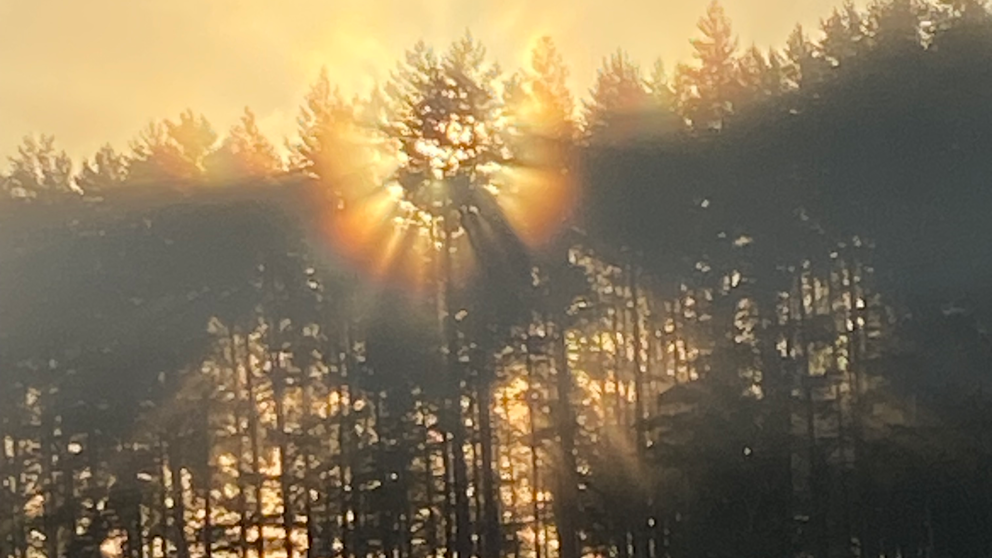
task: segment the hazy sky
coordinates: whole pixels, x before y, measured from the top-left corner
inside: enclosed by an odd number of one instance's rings
[[[543,34],[551,35],[565,54],[577,92],[585,95],[604,56],[622,47],[646,67],[660,55],[669,68],[689,56],[688,39],[696,34],[695,24],[709,0],[79,0],[0,0],[0,156],[11,154],[25,133],[51,133],[77,160],[108,141],[120,149],[151,119],[173,118],[187,106],[205,114],[220,132],[226,131],[246,104],[258,114],[261,128],[277,143],[292,131],[299,101],[323,64],[346,93],[364,90],[374,77],[385,78],[406,49],[420,39],[442,49],[468,28],[486,45],[492,58],[511,71],[522,65],[531,42]],[[744,45],[754,42],[762,46],[781,45],[797,21],[813,27],[839,0],[724,0],[724,4]]]

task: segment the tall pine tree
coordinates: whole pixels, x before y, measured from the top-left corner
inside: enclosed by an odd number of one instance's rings
[[[102,193],[124,184],[128,175],[128,161],[124,155],[117,152],[108,144],[100,148],[94,156],[92,161],[84,160],[79,174],[77,178],[77,185],[86,193]]]
[[[738,77],[736,60],[738,43],[724,9],[717,1],[713,0],[697,26],[703,37],[691,40],[696,62],[693,66],[683,66],[679,69],[684,75],[678,80],[679,86],[678,94],[683,113],[697,130],[722,128],[725,119],[734,113],[741,88]]]
[[[636,126],[640,125],[639,118],[651,105],[652,99],[639,66],[630,60],[629,56],[624,50],[619,50],[605,60],[603,66],[599,71],[585,111],[586,133],[595,141],[625,138],[631,137]]]
[[[211,174],[219,179],[238,179],[271,177],[282,170],[282,162],[274,147],[258,128],[254,112],[246,106],[240,121],[233,126],[217,151],[212,154],[207,165]]]

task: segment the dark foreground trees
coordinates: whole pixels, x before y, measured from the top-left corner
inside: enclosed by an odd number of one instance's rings
[[[783,53],[736,50],[731,26],[715,4],[702,21],[696,59],[667,78],[659,65],[649,76],[621,51],[606,61],[580,123],[564,82],[567,71],[551,40],[540,42],[530,67],[506,82],[470,36],[441,53],[415,46],[386,89],[348,104],[323,74],[308,94],[286,166],[258,130],[250,109],[225,139],[193,111],[148,127],[125,155],[104,147],[77,175],[49,137],[27,140],[4,174],[0,219],[0,556],[133,556],[640,556],[989,556],[992,509],[988,430],[990,230],[984,215],[992,207],[988,14],[974,3],[928,5],[897,0],[862,11],[846,5],[824,22],[825,39],[814,43],[797,31]]]

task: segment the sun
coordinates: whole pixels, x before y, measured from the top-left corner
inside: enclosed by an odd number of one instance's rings
[[[335,250],[371,280],[422,292],[437,280],[443,253],[454,261],[445,264],[450,281],[465,282],[474,277],[479,261],[477,235],[507,228],[526,249],[539,249],[548,243],[563,227],[577,201],[576,181],[568,169],[567,142],[556,140],[547,116],[538,105],[528,107],[512,123],[500,109],[475,110],[470,101],[480,91],[438,71],[427,86],[423,98],[408,102],[400,122],[341,122],[325,139],[337,157],[320,170],[321,188],[328,194],[324,219],[325,236]],[[490,97],[481,102],[497,104]]]

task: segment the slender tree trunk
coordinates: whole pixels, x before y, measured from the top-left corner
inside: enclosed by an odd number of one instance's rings
[[[4,483],[0,483],[0,517],[5,517],[9,515],[11,523],[11,529],[0,537],[0,556],[6,557],[15,555],[14,534],[15,530],[13,522],[16,515],[10,494],[13,487]],[[7,400],[0,402],[4,406],[0,412],[0,479],[6,481],[14,475],[7,454],[7,444],[8,436],[7,432],[8,418],[4,413],[9,404]],[[0,367],[6,365],[0,362]]]
[[[515,444],[514,435],[515,435],[514,426],[511,422],[506,424],[509,431],[505,448],[507,455],[508,472],[510,487],[510,498],[509,506],[510,510],[509,523],[512,525],[517,525],[518,494],[517,480],[512,449]],[[520,558],[520,540],[518,532],[514,528],[513,535],[512,557],[516,558]],[[504,416],[510,417],[510,399],[508,394],[504,392],[501,402],[504,410]]]
[[[247,532],[249,525],[247,506],[244,459],[245,448],[244,435],[242,428],[242,413],[245,407],[243,394],[244,388],[241,379],[240,359],[238,353],[238,343],[236,333],[233,328],[229,331],[230,359],[234,379],[236,396],[235,401],[235,432],[237,436],[237,482],[238,488],[237,507],[239,527],[238,544],[238,551],[241,558],[245,558],[247,554]],[[251,373],[246,368],[245,373]]]
[[[811,524],[817,525],[814,529],[815,537],[814,545],[818,558],[828,558],[830,546],[827,526],[827,511],[824,506],[821,491],[819,487],[821,470],[819,464],[820,460],[816,429],[816,411],[809,365],[809,344],[806,332],[808,326],[807,313],[805,305],[805,273],[800,271],[798,282],[798,322],[797,335],[800,348],[800,377],[805,400],[805,415],[807,431],[807,457],[809,464],[809,488],[811,492]]]
[[[245,340],[244,363],[248,404],[248,423],[252,473],[255,478],[254,491],[255,500],[254,523],[257,534],[254,544],[256,552],[256,558],[265,558],[265,543],[263,534],[265,521],[261,506],[263,477],[260,465],[260,435],[258,422],[257,409],[258,402],[256,398],[254,380],[254,372],[251,365],[251,341],[250,334],[245,334]]]
[[[425,496],[428,515],[425,522],[426,534],[426,543],[431,554],[436,555],[438,548],[438,534],[437,515],[435,511],[435,478],[433,468],[430,428],[426,423],[426,417],[429,412],[428,406],[421,402],[421,411],[425,419],[423,445],[423,452],[425,483]]]
[[[275,332],[277,317],[268,326],[268,355],[273,377],[273,393],[276,417],[276,431],[279,453],[280,489],[282,500],[283,549],[287,558],[292,558],[294,554],[294,547],[292,535],[294,527],[294,514],[291,499],[292,488],[289,455],[288,434],[286,430],[285,407],[286,388],[288,384],[287,372],[282,365],[280,354],[280,344]]]
[[[539,443],[537,433],[534,407],[536,402],[537,393],[534,389],[534,381],[533,358],[531,352],[531,344],[528,342],[528,351],[526,357],[527,381],[527,388],[525,396],[527,400],[531,462],[531,499],[533,518],[532,528],[534,537],[535,557],[542,558],[542,538],[541,534],[542,516],[539,495],[540,478],[539,473],[540,462],[537,448]]]
[[[129,556],[136,558],[145,558],[146,554],[146,541],[143,527],[144,525],[144,509],[142,505],[142,491],[135,487],[134,489],[136,493],[135,501],[134,522],[128,527],[133,530],[133,538],[131,533],[128,534],[128,544],[132,546],[132,551]]]
[[[213,558],[213,512],[212,497],[213,475],[212,453],[215,442],[211,423],[212,415],[209,405],[213,405],[213,399],[207,399],[204,404],[208,406],[201,410],[202,421],[200,425],[206,442],[203,449],[204,479],[202,489],[204,502],[203,507],[204,514],[203,525],[201,532],[201,538],[204,549],[204,558]],[[191,491],[195,498],[196,491]]]
[[[306,537],[307,543],[306,558],[314,558],[316,551],[314,545],[316,539],[312,492],[315,484],[313,480],[314,470],[314,449],[316,441],[312,433],[312,405],[311,386],[308,381],[302,387],[303,422],[302,426],[303,441],[305,449],[304,460],[303,484],[304,500],[304,511],[306,519]],[[305,371],[304,378],[310,378],[310,374]]]
[[[185,496],[182,484],[182,467],[173,452],[179,451],[179,441],[174,439],[168,442],[166,447],[169,454],[169,467],[172,477],[171,485],[173,505],[172,509],[173,515],[173,524],[178,558],[190,558],[189,544],[186,538],[186,515]]]
[[[476,429],[468,431],[471,450],[471,475],[470,484],[475,488],[471,500],[473,514],[471,518],[477,536],[473,536],[473,556],[481,557],[484,552],[487,525],[485,508],[486,488],[486,482],[483,478],[482,447],[483,442],[480,433],[483,412],[479,408],[480,398],[484,397],[479,393],[485,388],[485,382],[477,377],[474,388],[470,390],[471,407],[469,413],[473,420],[472,425]],[[481,377],[483,373],[480,369],[478,373]]]
[[[861,369],[862,345],[867,339],[861,322],[867,310],[867,300],[862,309],[858,303],[866,296],[860,284],[862,279],[862,268],[857,259],[853,258],[848,292],[850,309],[850,318],[854,324],[849,336],[849,368],[851,372],[852,414],[853,446],[854,492],[853,496],[855,501],[853,536],[857,538],[862,549],[866,547],[866,539],[869,531],[866,523],[868,515],[867,510],[868,503],[864,494],[869,482],[865,459],[864,427],[866,410],[862,400],[865,384]]]
[[[76,471],[70,462],[66,459],[68,451],[67,442],[58,445],[61,456],[59,460],[59,470],[62,477],[62,486],[63,496],[62,505],[66,515],[62,527],[68,530],[70,542],[76,535],[76,527],[81,512],[93,519],[99,512],[96,508],[96,502],[81,509],[76,484]],[[91,485],[96,482],[95,478],[100,469],[96,454],[96,449],[98,442],[94,433],[90,433],[87,437],[85,447],[86,459],[91,476],[90,481]],[[97,541],[94,551],[98,550],[101,541]]]
[[[638,451],[641,455],[646,447],[646,432],[641,423],[645,418],[643,397],[644,387],[644,378],[645,372],[642,351],[642,337],[641,318],[639,308],[640,293],[637,278],[637,271],[635,266],[631,263],[629,273],[629,286],[633,300],[632,315],[632,337],[634,353],[635,409],[636,419],[634,425],[636,432]]]
[[[631,310],[633,355],[635,392],[635,416],[634,425],[637,451],[636,456],[638,463],[645,463],[645,452],[647,448],[646,430],[643,423],[645,419],[644,402],[644,377],[646,373],[642,353],[643,348],[640,305],[640,291],[638,283],[637,268],[632,261],[629,266],[629,289],[633,304]],[[633,517],[635,523],[632,534],[635,557],[647,558],[647,518],[642,514],[638,514]],[[648,506],[637,505],[636,510],[647,510]]]
[[[344,359],[345,363],[342,367],[343,382],[340,409],[341,414],[338,435],[338,440],[340,451],[339,479],[340,501],[340,523],[342,547],[341,556],[346,557],[351,556],[352,548],[352,539],[351,535],[353,514],[352,473],[351,467],[352,463],[351,441],[354,434],[354,428],[353,419],[350,411],[352,404],[351,398],[352,394],[349,383],[350,340],[350,336],[346,333],[346,345]]]
[[[158,528],[159,533],[154,535],[154,524],[149,526],[149,531],[151,544],[150,551],[152,556],[155,556],[154,542],[157,537],[161,541],[163,553],[169,553],[169,536],[172,525],[172,520],[167,501],[169,494],[165,481],[165,470],[167,466],[165,455],[164,442],[161,436],[157,436],[156,442],[157,462],[156,470],[160,476],[160,480],[159,484],[156,488],[156,503],[158,507],[158,515],[157,519],[159,523]]]
[[[763,373],[761,383],[770,420],[767,435],[771,456],[769,470],[760,472],[769,479],[769,485],[773,487],[769,496],[775,503],[772,507],[771,520],[777,527],[772,538],[778,543],[773,547],[778,555],[789,554],[791,531],[786,527],[791,524],[793,515],[790,509],[793,476],[791,459],[792,451],[790,442],[792,414],[790,373],[786,363],[791,357],[793,345],[792,332],[780,323],[779,310],[779,293],[790,290],[788,278],[783,285],[778,282],[783,278],[773,270],[765,270],[769,277],[776,278],[767,285],[757,285],[757,303],[759,319],[763,322],[759,327],[758,351]],[[783,338],[785,342],[785,356],[780,355],[778,342]],[[792,313],[786,310],[786,325],[793,320]]]
[[[836,380],[841,384],[847,382],[850,395],[848,406],[845,410],[843,392],[838,386],[835,401],[835,411],[837,415],[839,452],[841,456],[841,462],[839,468],[839,479],[841,494],[842,508],[840,532],[843,536],[843,545],[844,553],[849,548],[857,530],[852,515],[852,489],[857,492],[857,437],[857,399],[858,381],[852,367],[847,379],[842,376]],[[831,321],[836,317],[832,298],[834,285],[831,279],[831,270],[827,267],[824,280],[825,296]],[[850,301],[851,307],[846,310],[844,318],[852,318],[857,325],[853,310],[854,299],[852,278],[852,289]],[[854,475],[848,470],[847,451],[852,449],[854,462],[850,464]],[[847,427],[845,419],[851,413],[852,429]],[[832,347],[833,363],[837,366],[837,351]],[[851,476],[854,476],[854,487],[851,486]],[[864,544],[863,538],[857,537],[860,544]]]
[[[19,481],[25,469],[24,464],[26,458],[20,450],[21,438],[13,431],[11,435],[13,447],[12,461],[15,465],[15,475],[12,475],[11,491],[13,495],[12,517],[19,518],[12,533],[12,544],[15,555],[23,557],[28,554],[29,527],[21,515],[23,510],[20,492],[24,490],[23,483]]]
[[[499,558],[501,547],[498,498],[493,459],[494,452],[491,416],[491,394],[492,386],[490,381],[485,381],[479,389],[478,403],[481,455],[481,478],[484,503],[482,518],[483,524],[483,543],[482,558]]]
[[[464,447],[466,440],[465,430],[461,415],[460,397],[456,394],[450,403],[452,424],[452,437],[451,441],[454,479],[456,531],[456,552],[458,558],[470,558],[472,546],[471,540],[472,532],[467,491],[468,487],[467,468]]]
[[[293,540],[291,536],[294,528],[294,514],[291,495],[292,487],[289,466],[287,435],[285,420],[283,399],[285,395],[285,390],[278,390],[276,394],[277,434],[279,438],[280,464],[280,486],[283,502],[283,515],[282,520],[284,533],[283,540],[284,551],[288,558],[292,558],[294,551]]]
[[[561,455],[561,469],[558,475],[559,488],[558,493],[557,525],[560,549],[560,558],[578,558],[580,554],[576,521],[577,503],[577,466],[575,452],[576,421],[572,401],[573,388],[571,370],[568,359],[566,332],[560,324],[554,328],[553,341],[556,354],[554,359],[557,363],[555,373],[557,397],[556,427]]]
[[[444,506],[443,511],[445,535],[445,558],[453,558],[456,551],[456,536],[457,522],[455,516],[456,499],[451,451],[451,435],[449,426],[443,426],[441,429],[444,440],[440,446],[442,454],[442,465],[444,477],[443,487],[444,491]],[[446,398],[442,408],[442,424],[450,421],[450,400]]]
[[[612,373],[614,388],[614,415],[615,425],[619,427],[623,424],[624,406],[621,397],[621,374],[623,355],[624,351],[621,342],[622,334],[619,313],[624,310],[618,308],[614,305],[612,308],[613,312],[611,319],[611,334],[613,346],[613,369]]]
[[[57,520],[57,513],[59,500],[56,489],[55,472],[56,454],[54,450],[55,444],[55,422],[50,409],[42,409],[43,416],[40,454],[42,462],[39,481],[39,489],[43,497],[43,527],[45,535],[44,545],[47,558],[56,558],[58,554],[60,529]]]
[[[363,558],[359,549],[365,542],[357,539],[354,535],[358,518],[359,509],[355,502],[358,497],[356,493],[357,485],[355,481],[358,443],[356,429],[355,403],[358,391],[356,387],[358,370],[354,354],[355,348],[354,327],[350,320],[346,318],[343,339],[344,351],[341,356],[341,389],[343,394],[340,399],[341,425],[338,433],[341,456],[340,477],[341,499],[341,526],[342,556],[347,557],[352,556]]]
[[[443,304],[441,315],[446,348],[444,352],[446,377],[445,390],[449,394],[445,398],[445,428],[450,435],[450,440],[453,480],[455,523],[455,552],[458,558],[467,558],[471,557],[472,541],[472,528],[467,491],[468,487],[467,468],[464,447],[466,440],[465,428],[461,412],[462,381],[464,376],[459,362],[453,303],[454,288],[453,281],[453,266],[450,241],[454,228],[453,223],[445,221],[444,225],[443,250],[441,262],[443,269],[442,290]],[[449,198],[446,204],[449,216],[454,212]]]
[[[9,418],[6,413],[12,407],[5,393],[0,398],[0,517],[4,517],[10,514],[12,527],[15,514],[9,501],[9,492],[11,488],[5,481],[12,477],[7,454],[7,430]],[[14,555],[14,551],[12,538],[14,529],[11,528],[8,532],[0,534],[0,556],[5,558]],[[6,373],[8,369],[5,361],[0,360],[0,372]]]
[[[204,524],[202,534],[204,549],[204,554],[205,558],[212,558],[213,554],[213,521],[212,517],[213,511],[211,489],[212,481],[209,467],[204,492]]]

